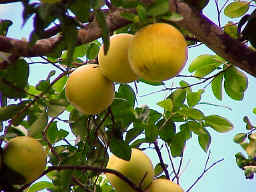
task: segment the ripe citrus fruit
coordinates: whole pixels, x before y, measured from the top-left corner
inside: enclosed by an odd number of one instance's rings
[[[67,99],[76,109],[85,114],[96,114],[101,112],[105,110],[109,106],[110,106],[113,100],[114,96],[114,86],[113,82],[107,79],[101,72],[99,65],[95,64],[88,64],[77,68],[74,72],[72,72],[67,81],[65,91]]]
[[[137,75],[133,72],[130,66],[128,59],[128,47],[133,37],[133,35],[125,33],[121,33],[123,34],[119,34],[113,35],[110,39],[110,46],[106,56],[105,54],[104,56],[104,46],[102,45],[99,51],[98,58],[100,67],[101,65],[102,72],[107,78],[113,81],[123,83],[131,82],[137,79]]]
[[[187,59],[187,45],[185,40],[181,32],[171,25],[164,23],[156,23],[144,27],[139,30],[131,41],[128,51],[128,56],[131,67],[136,74],[146,80],[153,81],[162,81],[167,80],[177,75],[181,71],[185,64]]]
[[[3,162],[7,167],[13,171],[14,171],[21,175],[25,178],[25,183],[29,183],[37,179],[43,172],[46,166],[46,153],[43,148],[41,144],[35,139],[31,137],[25,136],[19,136],[10,140],[5,147],[3,151]]]
[[[113,169],[120,172],[121,173],[133,182],[137,187],[141,187],[141,189],[145,189],[150,185],[153,180],[154,172],[152,163],[148,156],[143,152],[139,150],[134,148],[133,150],[132,148],[131,159],[128,161],[124,161],[126,160],[121,159],[114,155],[110,156],[107,166],[107,168],[112,169]],[[107,178],[108,178],[115,189],[119,192],[135,192],[126,182],[115,175],[110,173],[106,173]]]
[[[183,190],[178,184],[174,183],[171,181],[167,179],[157,179],[153,181],[149,188],[149,189],[146,190],[146,192],[184,192]]]

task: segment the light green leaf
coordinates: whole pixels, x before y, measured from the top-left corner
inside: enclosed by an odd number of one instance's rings
[[[188,108],[187,111],[187,116],[193,119],[198,120],[202,120],[204,118],[204,114],[199,110],[194,108]]]
[[[51,183],[47,181],[41,181],[39,182],[38,182],[29,187],[30,188],[26,191],[29,192],[37,192],[41,190],[53,187],[55,186]]]
[[[236,24],[234,23],[229,21],[224,27],[224,32],[230,36],[231,37],[235,39],[239,38],[238,37],[238,28]]]
[[[202,69],[202,75],[206,75],[209,72],[209,73],[213,70],[217,68],[218,66],[224,62],[224,60],[220,57],[216,55],[206,54],[202,55],[201,55],[194,59],[190,65],[188,70],[192,73],[193,72],[199,71],[198,74]],[[203,73],[203,70],[206,70],[207,72],[207,73]],[[212,70],[209,70],[210,69]]]
[[[206,126],[210,126],[212,128],[216,131],[222,133],[227,132],[233,129],[233,124],[229,121],[223,117],[216,115],[209,115],[211,116],[207,116],[204,118]]]
[[[244,93],[248,86],[248,80],[246,75],[242,72],[233,66],[224,72],[224,89],[228,96],[235,100],[242,100],[244,96]]]
[[[246,139],[247,135],[248,134],[243,133],[239,133],[235,135],[233,139],[234,142],[240,144],[241,143]]]
[[[192,107],[199,103],[200,99],[201,101],[201,95],[205,92],[203,91],[205,90],[201,89],[196,92],[188,92],[187,95],[187,102],[190,107]]]
[[[164,108],[165,112],[166,111],[172,112],[173,107],[173,103],[171,99],[167,99],[163,100],[157,103],[157,105],[163,108]]]
[[[222,100],[222,86],[223,78],[224,76],[222,72],[221,74],[220,74],[215,77],[214,78],[212,81],[211,85],[212,91],[214,95],[218,100]]]
[[[240,17],[246,13],[249,9],[249,6],[250,2],[246,1],[235,1],[237,2],[233,2],[229,4],[229,5],[225,7],[224,12],[225,15],[231,18],[235,18]]]

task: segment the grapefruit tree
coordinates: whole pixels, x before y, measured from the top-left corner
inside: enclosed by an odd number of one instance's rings
[[[233,130],[235,135],[234,142],[240,145],[243,151],[236,154],[236,163],[247,179],[252,179],[256,170],[256,129],[251,118],[241,113],[238,120],[244,121],[246,127],[243,132],[234,132],[234,122],[220,112],[209,113],[208,108],[200,108],[201,103],[211,107],[224,107],[222,102],[228,99],[242,103],[248,86],[248,76],[256,77],[255,61],[256,57],[255,1],[213,2],[205,0],[196,1],[188,0],[181,1],[169,0],[111,0],[41,1],[1,0],[0,5],[13,7],[17,1],[22,7],[22,20],[24,25],[34,20],[27,40],[14,38],[10,32],[16,21],[0,20],[0,134],[0,191],[37,191],[45,189],[52,192],[63,191],[120,191],[129,189],[140,192],[145,190],[155,192],[161,186],[163,191],[190,191],[207,171],[223,159],[209,165],[209,155],[202,174],[186,188],[182,184],[185,164],[183,166],[184,152],[189,149],[191,140],[205,152],[209,154],[212,138],[215,133],[225,133]],[[20,149],[13,150],[18,158],[9,157],[8,146],[12,146],[14,140],[25,136],[33,139],[22,144],[33,148],[34,141],[44,148],[26,153]],[[199,55],[192,60],[187,60],[194,48],[201,45],[207,46],[213,52]],[[206,6],[216,7],[217,12],[217,21],[207,17]],[[50,64],[46,75],[42,72],[34,72],[36,68],[34,64]],[[36,158],[47,156],[47,165],[45,170],[42,162]],[[141,153],[147,152],[149,159],[142,155],[132,155],[135,148]],[[33,172],[34,164],[39,164],[40,171]],[[216,99],[216,104],[208,101],[209,95]],[[28,162],[31,170],[27,172],[23,169]],[[39,180],[41,172],[46,181]],[[36,80],[35,84],[31,80],[32,75]],[[256,115],[256,109],[249,109]],[[228,19],[222,21],[223,15]],[[11,182],[18,179],[19,183]],[[147,95],[141,100],[141,95]]]

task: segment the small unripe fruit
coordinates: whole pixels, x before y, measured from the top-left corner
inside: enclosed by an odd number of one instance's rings
[[[153,166],[151,161],[145,153],[139,150],[134,148],[133,150],[132,148],[131,159],[128,161],[126,161],[117,157],[114,155],[110,156],[107,166],[107,168],[116,170],[117,171],[121,173],[133,182],[137,187],[141,187],[142,190],[144,190],[150,185],[153,180],[154,173]],[[110,173],[105,174],[115,188],[118,192],[135,192],[126,182],[115,175]]]
[[[133,37],[133,35],[125,33],[120,33],[122,34],[117,34],[112,36],[110,39],[110,46],[108,51],[106,55],[104,55],[104,46],[102,45],[99,51],[98,58],[102,71],[103,74],[109,79],[116,82],[125,83],[131,82],[137,79],[137,75],[133,72],[130,66],[128,59],[128,50],[129,44],[131,41]]]
[[[3,154],[3,164],[13,171],[17,173],[25,178],[25,183],[23,184],[29,183],[37,179],[43,172],[46,166],[46,153],[43,148],[40,142],[39,142],[35,139],[31,137],[25,136],[19,136],[14,138],[9,141],[4,149]]]
[[[101,112],[105,110],[109,106],[110,106],[113,100],[115,92],[114,91],[114,86],[113,82],[107,79],[101,72],[99,65],[95,64],[88,64],[77,68],[74,72],[72,72],[67,81],[65,90],[66,98],[76,109],[85,114],[96,114]]]
[[[183,190],[178,184],[174,183],[171,181],[167,179],[157,179],[153,181],[149,188],[149,189],[146,190],[146,192],[184,192]]]
[[[177,75],[183,68],[186,62],[187,58],[187,45],[185,40],[181,32],[171,25],[164,23],[155,23],[142,28],[135,35],[131,42],[130,46],[128,50],[128,56],[131,67],[136,74],[146,80],[153,81],[162,81],[167,80]]]

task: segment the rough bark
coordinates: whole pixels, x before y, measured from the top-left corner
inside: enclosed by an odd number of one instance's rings
[[[203,43],[217,54],[236,66],[250,74],[256,77],[256,52],[252,50],[237,40],[232,38],[228,35],[224,33],[224,31],[203,14],[197,10],[190,7],[186,4],[182,2],[179,2],[175,0],[169,0],[170,8],[171,11],[174,11],[182,15],[184,19],[181,21],[177,22],[178,25],[188,30],[196,36],[198,40]]]

